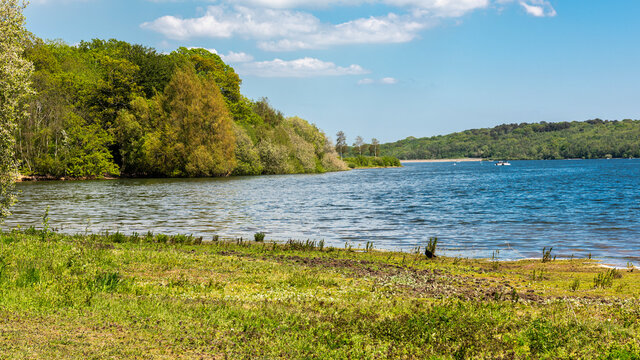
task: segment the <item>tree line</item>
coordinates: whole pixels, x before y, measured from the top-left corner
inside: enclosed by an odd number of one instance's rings
[[[640,158],[640,121],[627,119],[623,121],[594,119],[595,120],[551,123],[543,122],[535,123],[505,124],[490,128],[468,130],[447,135],[421,138],[410,137],[396,142],[380,145],[381,154],[397,157],[401,159],[442,159],[467,157],[493,159],[563,159],[580,158],[584,159],[607,158]]]
[[[345,169],[346,165],[340,161],[332,144],[317,127],[298,117],[287,117],[271,106],[266,98],[251,100],[240,93],[241,79],[233,68],[223,62],[219,56],[206,50],[181,48],[169,54],[158,53],[155,49],[112,39],[85,41],[73,46],[61,42],[32,39],[25,44],[23,57],[33,64],[32,86],[34,93],[27,98],[27,116],[20,118],[15,129],[15,152],[22,174],[61,177],[91,178],[108,175],[181,177],[273,174],[326,172]]]
[[[378,157],[380,154],[380,141],[373,137],[370,143],[365,143],[364,139],[360,136],[356,136],[353,145],[349,146],[347,143],[347,137],[343,131],[339,131],[336,135],[336,143],[335,148],[337,153],[342,157],[369,156]]]

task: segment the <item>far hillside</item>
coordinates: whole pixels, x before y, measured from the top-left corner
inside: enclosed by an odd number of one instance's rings
[[[521,160],[584,158],[582,159],[640,157],[640,120],[607,120],[595,119],[582,122],[535,123],[505,124],[491,128],[473,129],[442,136],[419,138],[411,137],[395,142],[380,145],[381,155],[394,156],[403,159],[444,159],[469,157],[491,159],[523,159]]]

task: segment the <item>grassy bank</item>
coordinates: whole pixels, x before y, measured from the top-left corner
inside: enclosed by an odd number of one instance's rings
[[[202,243],[199,238],[152,235],[128,237],[118,234],[103,236],[68,236],[31,229],[25,232],[4,233],[0,237],[0,358],[249,358],[253,359],[346,358],[564,358],[637,359],[640,353],[640,276],[637,271],[604,269],[589,260],[503,262],[446,258],[426,259],[425,255],[327,248],[318,243],[292,242],[285,244],[227,241]]]

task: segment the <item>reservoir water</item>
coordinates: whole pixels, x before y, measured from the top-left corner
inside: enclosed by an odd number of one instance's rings
[[[50,226],[67,233],[102,232],[146,233],[193,234],[210,240],[212,236],[253,238],[254,232],[265,231],[268,240],[306,239],[325,240],[326,244],[341,247],[348,243],[356,247],[371,241],[376,248],[409,251],[425,244],[429,237],[438,237],[440,249],[450,256],[489,257],[498,249],[500,259],[541,257],[543,247],[553,247],[552,256],[585,258],[590,254],[608,264],[624,266],[629,262],[640,265],[640,160],[512,161],[512,166],[494,166],[491,162],[429,163],[406,164],[404,168],[359,170],[315,175],[295,175],[202,179],[144,179],[19,183],[20,199],[4,228],[40,226],[45,209],[49,207]]]

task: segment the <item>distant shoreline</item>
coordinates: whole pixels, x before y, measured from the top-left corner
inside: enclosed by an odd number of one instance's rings
[[[431,159],[409,160],[400,160],[401,163],[428,163],[449,162],[476,162],[485,160],[486,159],[478,158],[458,158],[456,159]]]

